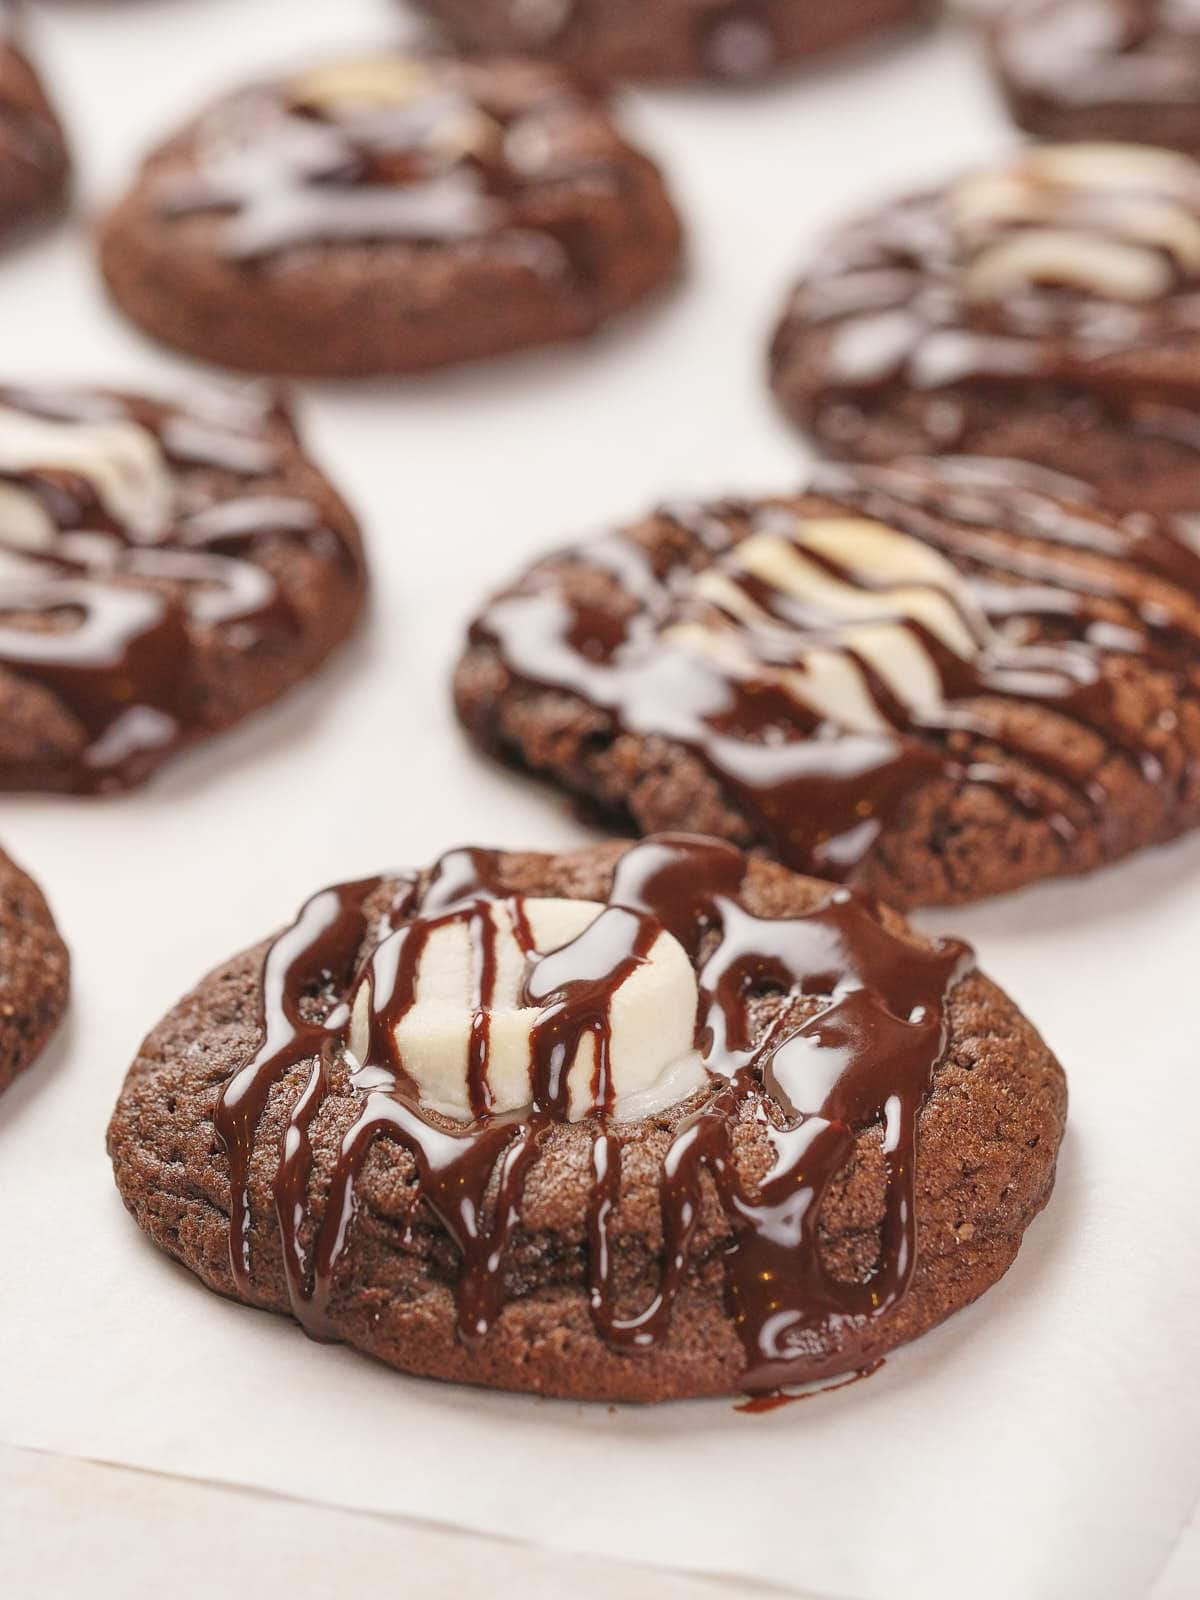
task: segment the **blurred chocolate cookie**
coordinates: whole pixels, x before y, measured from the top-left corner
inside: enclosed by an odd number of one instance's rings
[[[70,163],[62,128],[40,81],[23,47],[12,7],[0,0],[0,239],[54,212],[63,202],[68,185]]]
[[[1016,122],[1033,133],[1059,140],[1109,139],[1169,146],[1200,155],[1200,7],[1192,0],[1003,0],[983,18],[984,39]]]
[[[883,461],[909,451],[956,451],[1031,459],[1094,483],[1108,506],[1170,514],[1200,512],[1200,164],[1180,153],[1132,144],[1043,145],[1019,151],[1002,164],[863,216],[824,244],[790,298],[771,351],[774,389],[783,408],[831,454]]]
[[[102,268],[116,302],[150,333],[201,358],[232,367],[276,373],[344,375],[410,372],[588,334],[674,275],[680,254],[680,227],[656,167],[622,138],[601,99],[555,67],[510,61],[476,62],[395,55],[331,64],[243,91],[217,103],[148,158],[131,190],[102,225]]]
[[[752,80],[786,65],[930,14],[928,0],[850,0],[832,5],[813,0],[620,0],[418,0],[465,51],[517,53],[549,57],[603,78]]]
[[[862,1370],[981,1294],[1011,1265],[1025,1229],[1049,1197],[1067,1104],[1062,1070],[1032,1027],[955,940],[931,941],[876,904],[709,840],[677,835],[559,855],[454,849],[430,869],[344,884],[312,896],[292,926],[207,976],[148,1036],[129,1072],[108,1132],[118,1188],[140,1227],[217,1292],[296,1317],[314,1337],[341,1339],[409,1373],[580,1399],[649,1401],[775,1388]]]
[[[0,1092],[35,1061],[61,1019],[67,1005],[69,957],[40,888],[0,850]]]
[[[197,396],[187,404],[111,392],[0,386],[0,789],[46,789],[94,793],[137,784],[179,748],[236,723],[311,673],[350,631],[363,604],[365,574],[357,525],[334,490],[304,454],[284,406],[257,393]]]
[[[1200,821],[1200,555],[1176,532],[1143,519],[1124,523],[1100,511],[1085,487],[1024,464],[956,458],[901,460],[889,467],[829,466],[816,471],[807,494],[756,502],[667,507],[622,532],[548,555],[487,604],[475,620],[454,684],[460,719],[481,749],[558,783],[620,826],[646,832],[686,826],[774,856],[795,869],[852,882],[899,906],[972,900],[1056,875],[1088,871]]]

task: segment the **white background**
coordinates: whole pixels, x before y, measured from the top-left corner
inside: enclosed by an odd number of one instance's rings
[[[1200,1315],[1194,994],[1200,839],[1077,884],[1050,886],[925,925],[963,932],[1043,1029],[1071,1074],[1074,1111],[1055,1198],[1002,1286],[864,1384],[756,1419],[720,1403],[628,1411],[517,1399],[409,1381],[347,1351],[317,1348],[287,1323],[221,1302],[152,1250],[124,1216],[103,1150],[104,1125],[139,1037],[201,972],[284,920],[313,887],[472,842],[551,847],[587,837],[558,799],[473,758],[452,723],[446,683],[466,619],[484,590],[548,545],[638,513],[661,497],[788,488],[802,472],[802,449],[774,414],[763,383],[763,347],[785,286],[826,224],[858,204],[1000,150],[1013,139],[968,42],[950,30],[759,92],[676,91],[628,97],[628,117],[669,171],[692,236],[684,287],[590,345],[412,383],[306,388],[299,399],[311,444],[362,516],[376,575],[374,613],[364,634],[320,680],[220,743],[180,760],[145,792],[112,802],[0,798],[0,839],[45,886],[76,959],[72,1013],[56,1045],[0,1105],[0,1446],[27,1446],[514,1536],[547,1546],[768,1580],[839,1597],[1006,1600],[1143,1595],[1163,1569],[1200,1490],[1200,1395],[1193,1363]],[[127,0],[38,6],[33,36],[76,139],[85,211],[115,192],[140,151],[203,97],[255,72],[396,37],[397,9],[387,0]],[[147,346],[103,305],[82,219],[0,260],[0,353],[6,377],[151,383],[178,379],[183,365]],[[1,1496],[0,1527],[19,1546],[12,1497]],[[425,1568],[397,1579],[420,1594]]]

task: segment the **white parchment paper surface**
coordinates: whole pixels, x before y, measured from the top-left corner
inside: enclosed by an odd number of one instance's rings
[[[861,1385],[756,1419],[712,1403],[637,1411],[524,1400],[407,1380],[347,1351],[314,1346],[288,1323],[220,1301],[150,1248],[123,1214],[103,1149],[103,1128],[138,1038],[203,971],[288,918],[313,887],[472,842],[549,847],[584,842],[587,833],[551,795],[487,768],[466,750],[449,713],[446,678],[473,602],[520,561],[669,496],[785,488],[802,472],[801,447],[774,415],[762,381],[763,344],[784,287],[825,224],[855,205],[1001,150],[1013,139],[967,41],[950,30],[751,95],[681,92],[629,96],[628,117],[670,169],[693,234],[690,278],[683,290],[593,345],[408,384],[305,388],[299,399],[313,447],[363,515],[378,583],[371,627],[329,673],[248,728],[180,762],[144,793],[109,803],[0,798],[0,840],[42,880],[76,957],[71,1020],[46,1060],[0,1103],[0,1440],[672,1566],[747,1575],[858,1600],[1058,1600],[1143,1595],[1163,1567],[1200,1489],[1200,1400],[1194,1364],[1200,1315],[1197,1142],[1199,838],[1102,875],[924,923],[968,936],[1057,1048],[1072,1078],[1073,1115],[1056,1196],[999,1289]],[[76,135],[85,209],[113,192],[142,146],[208,94],[258,70],[395,37],[398,9],[387,0],[156,0],[155,4],[38,7],[35,38]],[[0,260],[0,350],[6,375],[162,383],[184,367],[142,342],[103,305],[79,222]]]

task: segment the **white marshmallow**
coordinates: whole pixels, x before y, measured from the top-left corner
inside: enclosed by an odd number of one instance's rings
[[[643,1117],[686,1098],[707,1080],[693,1042],[699,991],[691,962],[679,942],[663,930],[642,962],[616,990],[609,1007],[611,1075],[616,1117]],[[430,933],[418,966],[414,1004],[396,1025],[394,1036],[400,1063],[419,1088],[423,1105],[463,1121],[472,1117],[468,1088],[469,1038],[477,993],[476,954],[466,919],[447,922]],[[527,961],[514,931],[511,902],[499,901],[487,908],[495,933],[495,979],[489,1012],[488,1091],[493,1112],[517,1111],[531,1104],[534,1032],[543,1012],[520,1003]],[[606,910],[602,905],[586,901],[529,898],[521,902],[537,955],[544,955],[570,944]],[[576,1121],[593,1110],[594,1041],[589,1034],[581,1043],[568,1070],[569,1116]],[[370,988],[365,979],[353,1001],[349,1053],[361,1062],[367,1052]],[[411,925],[392,935],[395,956],[411,934]],[[387,951],[381,947],[380,970],[388,970]]]
[[[44,418],[0,406],[0,470],[17,473],[45,469],[63,469],[83,476],[92,484],[104,509],[136,538],[149,539],[160,532],[170,513],[173,495],[171,475],[157,440],[146,430],[130,420],[67,421]],[[36,535],[41,526],[37,498],[19,491],[26,505],[17,513],[11,495],[5,504],[5,513],[18,515],[17,534]],[[0,526],[0,537],[6,537],[7,522]]]
[[[687,649],[701,653],[735,678],[775,678],[814,714],[846,731],[874,735],[888,730],[858,661],[866,661],[899,701],[917,715],[937,712],[944,700],[940,677],[926,647],[904,622],[918,622],[951,651],[967,661],[980,655],[989,627],[955,569],[939,553],[920,542],[870,519],[835,516],[794,521],[779,513],[780,531],[758,532],[736,546],[725,561],[696,578],[694,591],[746,628],[726,628],[693,621],[669,628],[665,636]],[[749,573],[779,593],[810,605],[829,619],[827,633],[833,640],[807,643],[803,632],[796,634],[795,664],[764,663],[755,651],[754,629],[787,630],[787,624],[772,616],[736,583],[738,573]],[[851,581],[844,581],[805,556],[806,550],[837,562]]]

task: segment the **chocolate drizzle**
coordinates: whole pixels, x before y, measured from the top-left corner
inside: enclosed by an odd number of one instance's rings
[[[660,512],[651,546],[676,552],[658,567],[635,538],[610,538],[551,559],[489,605],[471,628],[471,647],[499,659],[508,689],[471,724],[481,742],[504,745],[504,695],[567,694],[584,703],[609,735],[668,740],[701,760],[771,852],[793,867],[844,880],[858,872],[908,796],[938,780],[999,790],[1019,810],[1047,822],[1069,852],[1081,829],[1102,819],[1110,799],[1103,768],[1114,759],[1152,786],[1164,783],[1163,740],[1121,711],[1114,665],[1125,659],[1166,675],[1185,692],[1200,643],[1200,557],[1179,537],[1144,520],[1121,523],[1098,513],[1080,486],[1014,464],[945,460],[879,468],[820,468],[806,500]],[[856,598],[856,620],[901,630],[909,644],[887,677],[820,593],[800,599],[743,566],[741,552],[765,533]],[[936,551],[949,563],[941,578],[851,569],[830,548],[805,545],[805,526],[832,517],[866,518]],[[855,716],[843,721],[822,700],[808,667],[817,652],[853,669]],[[969,645],[950,644],[900,596],[925,586],[950,609]],[[1019,714],[1026,705],[1054,715],[1085,735],[1093,755]],[[555,772],[584,787],[586,767],[563,766]]]
[[[195,415],[165,404],[128,396],[0,390],[0,670],[47,689],[81,727],[87,739],[71,765],[56,756],[42,769],[35,758],[0,774],[6,786],[65,788],[88,794],[132,785],[212,722],[195,670],[196,654],[208,644],[244,652],[296,636],[301,623],[264,554],[284,541],[320,554],[361,581],[358,557],[342,533],[329,526],[317,502],[280,490],[286,417],[250,401],[213,402]]]
[[[495,71],[447,59],[392,56],[319,68],[284,84],[247,91],[215,115],[211,141],[203,119],[196,133],[195,171],[162,178],[160,208],[170,218],[209,212],[227,214],[220,245],[229,258],[257,263],[297,247],[339,242],[468,245],[483,238],[516,254],[536,272],[553,280],[569,272],[586,277],[587,265],[564,185],[568,183],[613,188],[619,184],[618,145],[610,131],[598,135],[597,105],[560,74],[530,66]]]
[[[1005,164],[968,175],[938,190],[901,199],[840,229],[796,288],[772,344],[773,381],[784,405],[839,453],[875,454],[866,426],[871,417],[902,418],[906,431],[939,452],[972,447],[971,399],[1035,393],[1053,404],[1084,397],[1119,424],[1151,435],[1168,427],[1159,412],[1195,413],[1194,349],[1200,265],[1200,164],[1181,153],[1140,145],[1065,143],[1028,147]],[[885,451],[897,454],[894,433]]]
[[[486,1011],[490,965],[486,911],[498,898],[516,903],[501,857],[485,851],[454,851],[424,880],[369,880],[318,894],[271,947],[264,964],[261,1046],[219,1093],[213,1123],[230,1165],[230,1263],[240,1294],[256,1299],[250,1173],[258,1131],[273,1091],[306,1066],[307,1080],[292,1090],[272,1187],[292,1310],[313,1336],[336,1337],[338,1283],[353,1247],[358,1180],[377,1140],[395,1142],[412,1157],[418,1179],[409,1232],[429,1213],[455,1246],[460,1337],[485,1340],[511,1294],[508,1254],[521,1225],[524,1186],[550,1128],[567,1117],[564,1067],[585,1035],[603,1038],[616,992],[664,929],[683,945],[698,976],[695,1039],[711,1081],[679,1116],[660,1174],[663,1243],[660,1288],[637,1313],[619,1310],[613,1242],[620,1225],[622,1131],[602,1081],[589,1124],[594,1172],[586,1216],[588,1293],[593,1326],[611,1350],[649,1352],[669,1337],[674,1305],[696,1267],[693,1248],[708,1194],[715,1193],[726,1218],[726,1303],[746,1353],[740,1386],[753,1393],[835,1372],[849,1331],[887,1317],[903,1299],[916,1269],[915,1178],[919,1116],[948,1043],[947,996],[971,968],[970,951],[959,943],[919,944],[889,931],[871,904],[841,889],[804,914],[772,919],[747,909],[746,857],[714,841],[667,835],[632,847],[617,864],[606,907],[578,938],[527,963],[524,998],[541,1011],[530,1040],[531,1104],[525,1112],[455,1124],[427,1111],[397,1057],[394,1024],[413,1003],[420,943],[451,918],[468,925],[475,949],[478,1010]],[[877,1261],[859,1282],[835,1281],[822,1263],[819,1224],[823,1200],[871,1128],[878,1128],[887,1179]],[[312,1123],[334,1092],[355,1108],[315,1207]],[[362,1061],[346,1055],[352,992],[370,985],[370,1044]],[[767,1141],[771,1161],[760,1183],[746,1180],[745,1138]]]

